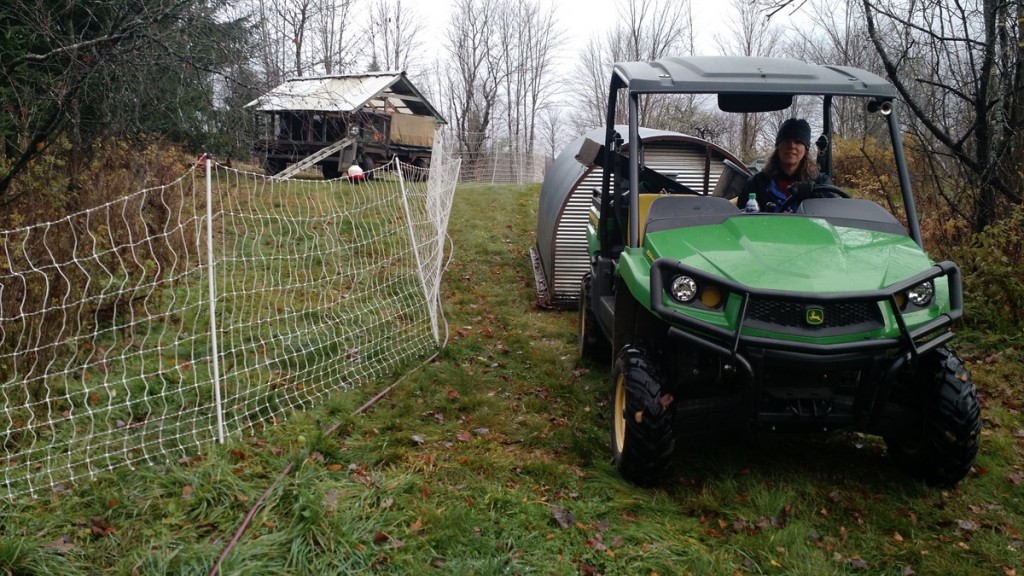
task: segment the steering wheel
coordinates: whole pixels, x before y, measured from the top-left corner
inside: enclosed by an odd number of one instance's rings
[[[815,184],[811,187],[795,185],[798,189],[778,207],[778,212],[784,212],[793,210],[803,201],[810,198],[832,198],[839,197],[849,199],[850,195],[838,187],[830,184]]]

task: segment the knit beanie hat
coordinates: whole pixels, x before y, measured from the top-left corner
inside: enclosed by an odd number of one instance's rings
[[[780,127],[775,142],[776,146],[784,140],[790,139],[802,143],[806,148],[810,149],[811,133],[810,126],[806,120],[794,118],[789,118]]]

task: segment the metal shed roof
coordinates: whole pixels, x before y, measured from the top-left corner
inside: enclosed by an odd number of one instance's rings
[[[616,64],[613,73],[613,87],[628,87],[632,93],[700,93],[737,94],[760,93],[820,95],[824,94],[894,98],[896,94],[894,87],[882,77],[857,68],[813,64],[793,59],[720,56],[699,56],[695,57],[668,57],[649,62],[621,62]]]
[[[260,111],[329,111],[352,112],[365,108],[381,113],[397,113],[433,116],[442,122],[446,121],[422,95],[408,79],[404,72],[381,72],[362,74],[291,78],[262,96],[245,105]]]

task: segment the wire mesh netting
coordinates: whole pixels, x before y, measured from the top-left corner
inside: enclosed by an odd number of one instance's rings
[[[395,164],[377,169],[365,181],[277,180],[212,164],[208,172],[198,165],[176,181],[52,222],[0,233],[0,438],[3,442],[3,484],[8,495],[31,493],[115,467],[188,456],[225,435],[258,429],[347,388],[394,378],[441,346],[439,290],[448,217],[460,163],[437,155],[429,173]]]

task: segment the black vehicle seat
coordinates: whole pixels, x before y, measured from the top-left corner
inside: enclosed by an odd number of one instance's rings
[[[908,235],[906,228],[893,215],[880,205],[870,200],[853,198],[810,198],[803,201],[795,213],[824,219],[836,226],[865,229],[901,235]]]
[[[725,198],[712,196],[671,195],[656,195],[647,213],[644,231],[648,233],[687,226],[718,224],[724,222],[727,218],[738,215],[742,212],[731,202]],[[644,241],[641,235],[640,242]]]

